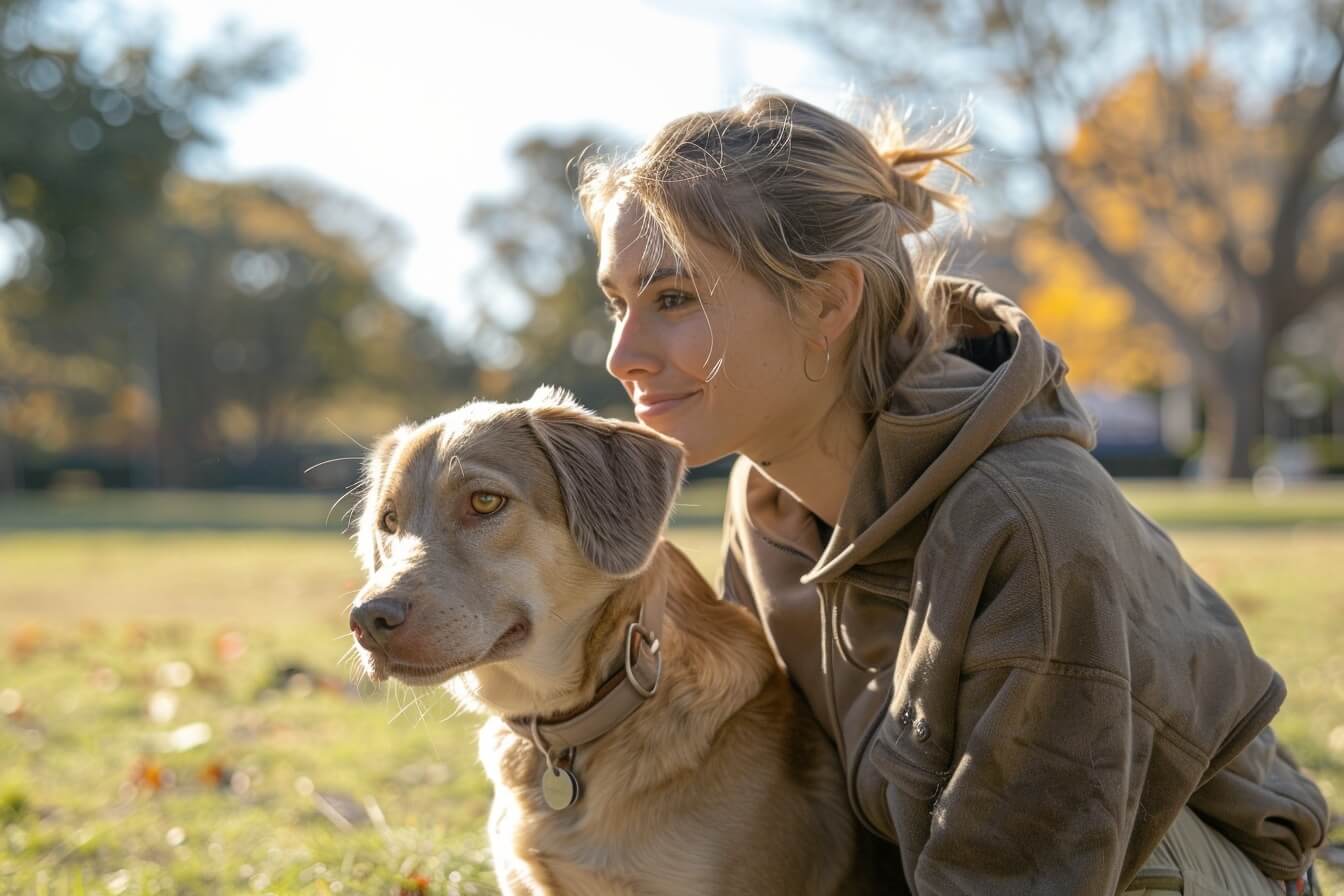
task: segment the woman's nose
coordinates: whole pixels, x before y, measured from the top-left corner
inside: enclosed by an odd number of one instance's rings
[[[620,380],[630,380],[656,373],[661,365],[657,350],[656,342],[643,324],[628,314],[625,318],[617,322],[613,331],[606,367],[611,375]]]

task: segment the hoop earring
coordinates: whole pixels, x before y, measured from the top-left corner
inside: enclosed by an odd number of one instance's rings
[[[804,356],[804,360],[803,369],[805,377],[811,382],[820,383],[824,378],[829,369],[831,358],[829,348],[829,338],[823,334],[825,357],[825,364],[822,371],[818,377],[814,378],[810,375],[807,365],[807,355]]]

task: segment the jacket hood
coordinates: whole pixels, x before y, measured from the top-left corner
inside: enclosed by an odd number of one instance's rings
[[[943,290],[953,330],[961,338],[955,350],[938,353],[907,371],[887,409],[879,414],[864,445],[836,526],[814,567],[801,580],[807,584],[832,580],[860,565],[878,565],[892,559],[885,554],[903,550],[897,535],[926,510],[986,451],[997,444],[1032,438],[1062,437],[1091,450],[1095,445],[1095,424],[1064,381],[1068,369],[1057,347],[1043,339],[1025,313],[1011,301],[974,280],[942,276],[934,287]],[[767,503],[779,510],[782,494]],[[757,495],[749,504],[765,510]],[[796,519],[801,506],[786,515]]]

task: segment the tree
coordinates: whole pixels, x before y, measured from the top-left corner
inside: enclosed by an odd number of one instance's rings
[[[475,299],[481,311],[482,391],[501,397],[524,397],[537,383],[546,382],[569,388],[591,406],[613,412],[629,409],[622,387],[604,370],[605,356],[611,329],[602,295],[596,284],[597,251],[578,207],[574,191],[575,160],[603,145],[597,137],[582,135],[568,140],[535,135],[520,142],[513,154],[522,180],[518,189],[511,196],[478,200],[467,215],[468,226],[485,242],[489,261],[476,278]]]
[[[470,381],[471,365],[448,350],[429,320],[398,305],[378,282],[378,272],[386,263],[375,247],[391,252],[400,241],[395,227],[358,202],[312,184],[206,183],[176,176],[168,181],[166,215],[152,258],[143,258],[144,322],[154,326],[162,422],[159,428],[159,454],[166,480],[183,484],[199,479],[199,464],[241,437],[255,452],[293,440],[303,407],[344,388],[359,387],[405,409],[437,410]]]
[[[895,8],[862,0],[830,0],[823,30],[830,48],[862,69],[873,85],[939,94],[972,88],[984,93],[981,141],[1007,168],[986,167],[986,180],[1028,185],[1041,200],[1030,207],[1012,200],[1012,189],[989,197],[991,211],[1037,217],[1086,273],[1079,281],[1121,291],[1141,319],[1161,325],[1174,347],[1190,362],[1200,383],[1206,418],[1204,470],[1214,476],[1248,477],[1261,424],[1267,349],[1291,322],[1344,288],[1344,259],[1336,221],[1341,189],[1340,138],[1344,115],[1339,93],[1344,60],[1344,6],[1337,0],[1302,0],[1258,5],[1254,10],[1221,0],[1189,4],[1096,0],[1043,4],[1014,0],[921,0]]]
[[[347,388],[370,391],[395,408],[439,409],[470,382],[472,365],[448,351],[430,321],[394,303],[381,275],[401,244],[400,231],[371,208],[320,185],[296,182],[208,184],[181,171],[183,153],[212,139],[200,123],[206,110],[278,77],[287,65],[283,41],[229,42],[179,69],[171,67],[153,39],[102,32],[96,42],[53,26],[60,4],[0,0],[0,226],[16,237],[20,250],[14,274],[0,288],[0,434],[52,452],[78,447],[135,452],[162,485],[197,485],[210,481],[209,467],[238,446],[251,453],[294,439],[306,408]]]

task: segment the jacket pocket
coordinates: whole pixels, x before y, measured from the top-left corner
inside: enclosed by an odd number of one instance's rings
[[[857,765],[854,780],[856,806],[860,820],[873,834],[893,842],[897,842],[897,834],[888,802],[888,780],[872,759],[876,738],[869,742]]]

